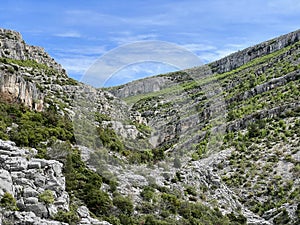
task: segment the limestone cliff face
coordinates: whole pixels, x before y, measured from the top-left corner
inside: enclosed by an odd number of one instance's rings
[[[117,97],[121,98],[125,98],[131,96],[133,96],[144,93],[149,93],[161,90],[163,88],[171,84],[171,82],[165,77],[156,77],[154,78],[145,78],[145,79],[132,82],[127,85],[124,85],[119,88],[111,88],[110,91]]]
[[[18,32],[4,29],[0,29],[0,56],[1,60],[0,65],[0,94],[4,100],[11,102],[20,103],[27,107],[38,111],[42,111],[44,107],[44,93],[37,87],[43,85],[40,83],[53,82],[53,74],[58,74],[62,79],[67,77],[66,72],[56,61],[47,54],[43,48],[34,46],[27,45],[22,38],[21,34]],[[26,62],[33,65],[26,66],[19,65],[19,63]]]
[[[254,59],[274,52],[285,47],[295,43],[300,40],[300,30],[290,33],[268,41],[259,44],[245,49],[232,54],[226,57],[216,61],[210,64],[211,68],[212,68],[213,72],[222,73],[227,72],[236,68]]]
[[[21,60],[33,60],[37,62],[38,63],[47,65],[49,67],[54,69],[58,71],[65,71],[60,64],[59,64],[52,58],[46,53],[44,49],[40,47],[27,45],[24,41],[20,33],[15,31],[4,29],[0,29],[0,57]]]
[[[251,47],[205,66],[144,79],[110,89],[111,93],[70,80],[60,66],[56,63],[40,48],[24,44],[19,33],[2,29],[0,37],[0,55],[3,59],[0,63],[0,99],[9,102],[21,103],[30,108],[38,111],[50,105],[57,110],[57,114],[64,115],[73,120],[73,132],[76,140],[71,142],[74,147],[78,148],[87,167],[96,171],[104,178],[117,182],[115,191],[132,199],[135,210],[134,215],[140,216],[148,213],[149,208],[153,215],[160,215],[164,202],[155,202],[167,193],[172,193],[182,200],[189,202],[200,202],[213,208],[219,208],[222,213],[242,213],[247,219],[249,224],[278,224],[279,217],[288,217],[291,221],[285,224],[296,224],[298,203],[296,195],[299,189],[299,141],[300,107],[299,103],[300,53],[299,31]],[[35,149],[17,147],[13,142],[0,140],[0,198],[7,191],[15,197],[20,211],[14,212],[0,208],[0,223],[9,222],[16,224],[65,224],[50,219],[59,209],[69,211],[69,198],[66,192],[64,178],[62,174],[62,164],[55,160],[37,159]],[[81,201],[76,210],[81,220],[78,224],[109,224],[91,218],[87,207]],[[46,189],[53,192],[54,202],[46,205],[39,197]],[[142,191],[150,185],[156,201],[145,201]],[[115,193],[107,180],[101,188],[113,201]],[[39,64],[36,68],[21,64],[29,59]],[[0,131],[8,134],[12,126],[19,126],[16,121]],[[99,138],[99,132],[105,132],[112,136]],[[120,146],[118,141],[122,142],[125,151],[119,153]],[[104,145],[104,140],[110,138],[110,145]],[[158,153],[164,156],[150,161]],[[142,157],[148,157],[149,161],[142,161]],[[112,213],[117,212],[114,204]]]
[[[276,38],[242,50],[223,58],[203,67],[194,68],[191,70],[186,70],[187,73],[176,74],[171,72],[169,77],[166,73],[166,75],[161,77],[156,76],[148,78],[141,80],[130,82],[130,83],[109,89],[109,91],[119,98],[126,98],[132,96],[158,91],[164,88],[172,86],[177,83],[183,81],[190,79],[188,74],[192,74],[193,78],[198,77],[200,73],[202,77],[208,74],[217,73],[222,73],[230,71],[240,66],[241,66],[254,59],[274,52],[292,44],[300,40],[300,30],[296,31]]]
[[[0,224],[5,224],[24,225],[22,224],[38,225],[42,224],[47,225],[67,225],[67,223],[52,220],[58,211],[69,211],[69,195],[66,191],[65,178],[62,172],[63,168],[63,164],[55,160],[48,160],[36,158],[35,157],[37,150],[17,147],[14,142],[8,141],[4,141],[0,139],[0,197],[5,193],[10,193],[16,199],[17,203],[18,211],[11,211],[0,207]],[[84,206],[80,206],[77,210],[80,220],[77,224],[80,225],[88,224],[95,225],[111,225],[107,222],[101,222],[91,217],[88,209]],[[48,202],[47,202],[40,197],[46,192],[51,193],[53,200]]]
[[[34,83],[27,81],[25,81],[23,77],[15,74],[8,74],[2,71],[2,74],[0,74],[0,95],[3,100],[13,103],[13,102],[22,104],[27,107],[28,107],[37,111],[42,111],[43,109],[44,99],[44,95],[38,89]]]
[[[51,221],[47,221],[47,219],[54,215],[59,210],[69,210],[69,196],[65,189],[65,179],[62,173],[62,164],[53,160],[47,160],[34,158],[34,155],[38,152],[34,149],[24,149],[16,147],[13,142],[5,141],[0,140],[0,194],[2,197],[5,191],[15,196],[17,202],[17,206],[22,213],[17,212],[13,213],[3,212],[0,211],[0,223],[3,222],[12,221],[16,224],[27,222],[29,224],[60,224],[62,223]],[[39,198],[46,190],[50,190],[53,196],[54,201],[50,204],[47,204]],[[29,222],[36,221],[33,223]]]

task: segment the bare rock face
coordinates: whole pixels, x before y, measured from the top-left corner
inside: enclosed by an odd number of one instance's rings
[[[167,86],[165,85],[170,85],[170,81],[168,81],[168,79],[164,77],[155,77],[155,79],[150,77],[151,78],[147,78],[129,83],[128,85],[124,85],[119,88],[109,90],[115,95],[115,96],[121,98],[125,98],[131,96],[133,96],[144,93],[149,93],[161,90],[163,88]]]
[[[45,221],[56,214],[60,210],[69,211],[69,196],[65,189],[65,178],[62,173],[62,164],[57,161],[33,158],[36,153],[36,149],[24,149],[16,147],[14,142],[0,140],[0,192],[1,198],[5,192],[7,192],[13,195],[17,202],[17,206],[21,212],[9,212],[5,210],[2,214],[0,210],[0,214],[5,218],[14,220],[14,224],[22,224],[18,222],[23,220],[31,224],[48,224],[62,224],[58,222],[54,223]],[[51,191],[53,200],[46,202],[39,197],[46,191]],[[29,221],[36,221],[32,223]]]
[[[156,76],[144,79],[131,82],[127,84],[115,87],[108,90],[117,97],[121,98],[125,98],[131,96],[159,91],[164,88],[169,87],[181,81],[182,79],[185,80],[189,79],[188,74],[193,74],[193,77],[197,77],[200,73],[203,77],[210,73],[222,73],[227,72],[239,67],[256,58],[272,53],[285,47],[295,43],[300,40],[300,30],[279,37],[242,50],[214,62],[208,65],[193,68],[185,71],[188,73],[182,75],[176,74],[172,74],[173,79],[167,76],[161,76],[163,77]]]
[[[5,29],[0,29],[0,57],[4,58],[8,58],[20,60],[32,60],[37,62],[38,63],[47,65],[47,66],[56,70],[60,72],[64,70],[61,65],[56,62],[55,61],[55,60],[48,55],[43,48],[34,46],[30,46],[26,44],[22,38],[21,34],[18,32]]]
[[[287,34],[275,39],[270,40],[254,46],[232,54],[227,57],[224,58],[216,61],[211,64],[211,65],[213,72],[222,73],[227,72],[236,68],[258,57],[259,57],[272,53],[276,51],[292,44],[295,43],[300,40],[300,30],[297,30],[297,31]]]
[[[9,102],[17,102],[22,104],[25,106],[38,111],[42,111],[43,108],[44,98],[43,94],[38,90],[35,84],[24,80],[24,78],[15,74],[8,74],[4,72],[3,71],[1,75],[0,73],[0,94],[1,98]]]
[[[79,225],[111,225],[110,223],[105,221],[101,221],[101,222],[95,219],[91,218],[88,208],[84,206],[80,206],[82,207],[79,207],[77,211],[79,216],[80,216],[81,220],[78,224]]]
[[[19,103],[31,109],[38,111],[43,111],[44,95],[37,87],[41,87],[46,81],[51,84],[52,80],[56,80],[58,75],[62,79],[67,79],[66,71],[52,58],[47,54],[43,48],[34,46],[27,45],[22,38],[21,34],[18,32],[4,29],[0,29],[0,60],[1,58],[0,67],[0,95],[2,99],[12,103]],[[22,63],[28,64],[28,66],[22,66]]]

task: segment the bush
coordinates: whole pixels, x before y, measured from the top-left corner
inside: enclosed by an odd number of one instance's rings
[[[46,204],[53,204],[55,200],[54,197],[53,192],[50,190],[46,190],[37,197],[39,197],[39,201],[44,202]]]
[[[124,197],[120,195],[116,196],[113,200],[113,204],[120,209],[121,212],[127,215],[131,215],[133,213],[134,207],[132,202],[130,198],[129,200],[129,197]]]
[[[93,188],[93,186],[86,186],[84,192],[85,192],[83,197],[81,197],[82,201],[83,199],[89,209],[97,216],[108,215],[110,214],[110,210],[112,206],[112,204],[111,200],[108,195],[108,194],[98,189]]]
[[[197,194],[196,188],[192,186],[188,186],[186,189],[186,192],[190,195],[196,196]]]
[[[174,167],[177,168],[181,168],[181,162],[179,158],[177,157],[175,157],[173,164]]]
[[[6,192],[5,192],[0,201],[0,206],[8,210],[14,211],[18,210],[16,203],[16,201],[14,197],[10,193]]]
[[[121,152],[125,150],[124,144],[122,142],[117,135],[114,130],[109,128],[105,128],[99,127],[98,130],[99,137],[102,142],[103,145],[113,151]]]
[[[101,114],[103,113],[96,112],[95,115],[95,120],[100,123],[102,123],[104,121],[111,121],[111,117],[106,114]]]
[[[8,133],[9,139],[15,142],[18,146],[22,146],[38,148],[41,143],[53,138],[59,139],[64,141],[68,140],[72,143],[75,141],[73,131],[72,123],[69,118],[59,115],[55,107],[50,106],[46,111],[42,112],[35,112],[23,107],[24,106],[5,103],[0,103],[0,117],[2,122],[0,124],[0,135],[5,136],[7,135],[2,133],[10,126],[14,123],[18,125],[12,128],[12,130]]]
[[[80,220],[77,214],[74,210],[71,210],[67,212],[60,210],[59,210],[55,216],[52,218],[55,220],[62,222],[68,223],[70,225],[76,225]]]
[[[153,199],[154,195],[154,189],[152,187],[148,186],[146,186],[145,188],[144,186],[142,193],[141,191],[141,195],[145,201],[151,201],[149,200]]]

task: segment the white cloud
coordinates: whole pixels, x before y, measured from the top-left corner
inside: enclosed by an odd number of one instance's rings
[[[106,79],[117,71],[124,67],[135,63],[146,62],[157,62],[164,63],[177,67],[175,68],[184,69],[201,65],[201,60],[193,53],[181,47],[171,43],[159,41],[145,41],[143,42],[136,42],[114,49],[101,57],[88,71],[83,81],[91,85],[98,87],[102,86]]]
[[[68,31],[70,32],[66,32],[54,34],[54,36],[66,38],[79,38],[83,36],[78,32],[72,31]]]
[[[149,33],[151,34],[134,34],[130,32],[123,32],[121,33],[114,33],[118,36],[114,37],[112,37],[111,40],[115,42],[119,45],[129,44],[130,43],[140,41],[153,40],[157,39],[158,36],[155,34]]]
[[[239,50],[243,50],[244,48],[249,47],[248,45],[244,44],[228,44],[221,48],[216,48],[213,50],[205,52],[199,52],[197,55],[206,63],[212,62],[218,60],[227,56]]]
[[[77,74],[84,75],[84,74],[88,69],[91,65],[92,66],[95,61],[96,61],[97,57],[78,56],[76,57],[70,57],[56,58],[56,59],[59,63],[63,65],[63,67],[67,70],[68,74]]]
[[[170,25],[166,18],[166,14],[159,14],[146,16],[137,16],[133,17],[132,15],[126,17],[117,15],[101,13],[91,10],[69,10],[65,12],[67,16],[65,21],[70,24],[82,25],[93,26],[100,26],[98,25],[105,26],[136,26],[140,25],[145,26],[160,26],[165,25],[163,26]]]
[[[130,82],[130,81],[139,79],[155,75],[162,74],[178,70],[178,69],[174,67],[167,64],[160,63],[154,62],[145,62],[141,63],[137,63],[123,67],[120,70],[113,74],[105,81],[103,86],[113,86],[122,84]]]
[[[55,48],[51,49],[55,52],[55,54],[62,57],[65,56],[82,55],[82,56],[87,55],[95,55],[99,57],[103,54],[107,52],[106,47],[104,46],[75,46],[77,47],[65,48]]]
[[[180,45],[184,48],[186,48],[186,49],[195,53],[199,51],[204,51],[215,50],[216,48],[215,46],[203,44],[194,44],[196,43],[192,44],[194,43],[190,44]]]

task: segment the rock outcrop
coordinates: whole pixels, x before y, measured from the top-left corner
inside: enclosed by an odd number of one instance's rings
[[[43,221],[40,219],[48,219],[56,214],[58,210],[69,211],[69,196],[65,189],[65,179],[62,173],[62,164],[56,161],[34,158],[37,151],[33,149],[17,148],[13,142],[0,140],[0,195],[3,196],[3,194],[7,192],[13,195],[17,202],[18,209],[23,212],[5,213],[1,216],[11,218],[12,217],[16,220],[22,220]],[[46,192],[50,193],[49,200],[45,202],[41,197]],[[16,221],[15,224],[19,224]],[[34,224],[38,224],[36,221]],[[51,224],[50,222],[46,224]]]
[[[44,49],[40,47],[27,45],[24,41],[20,33],[15,31],[0,28],[0,57],[5,58],[15,59],[18,60],[32,60],[38,63],[46,65],[50,68],[52,68],[60,72],[64,72],[65,74],[65,71],[60,64],[59,64],[52,58],[46,53]]]
[[[2,71],[0,75],[0,93],[1,99],[7,102],[13,103],[17,103],[22,104],[27,107],[37,111],[42,111],[44,107],[44,94],[38,89],[34,83],[25,80],[22,76],[15,74],[9,74],[4,71]]]
[[[215,73],[222,73],[230,71],[235,69],[247,63],[252,60],[269,54],[279,50],[287,46],[294,44],[300,40],[300,30],[273,39],[245,49],[232,54],[228,56],[204,66],[186,70],[181,73],[170,73],[170,76],[167,74],[163,76],[155,76],[131,82],[127,84],[107,89],[111,92],[116,96],[120,98],[126,98],[130,96],[134,96],[147,93],[155,92],[174,85],[182,81],[186,81],[190,79],[194,79],[205,76]]]
[[[184,207],[206,207],[208,213],[243,223],[247,219],[248,224],[279,224],[288,219],[287,224],[297,223],[299,184],[299,118],[300,30],[243,50],[205,66],[148,78],[105,90],[91,87],[68,78],[63,69],[40,48],[26,45],[18,32],[0,29],[0,98],[5,109],[11,103],[19,103],[33,110],[30,114],[37,115],[38,125],[41,131],[51,126],[45,138],[41,137],[34,146],[47,145],[47,156],[61,161],[37,159],[35,148],[19,148],[13,142],[0,140],[0,199],[9,193],[16,201],[16,208],[0,207],[0,223],[62,225],[66,223],[53,220],[57,213],[70,212],[79,217],[77,224],[110,225],[95,219],[93,215],[126,225],[131,218],[143,225],[150,218],[165,221],[182,221],[189,222],[197,217],[183,210]],[[22,130],[27,138],[26,129],[35,129],[35,123],[25,122],[31,126],[22,127],[23,107],[16,118],[9,111],[2,115],[6,118],[0,121],[0,136],[13,139]],[[65,176],[69,178],[76,173],[79,183],[66,186],[62,161],[66,165]],[[39,115],[47,115],[51,119],[43,121]],[[25,142],[24,146],[33,146]],[[88,182],[95,179],[96,183]]]
[[[300,40],[300,30],[290,33],[268,41],[259,44],[245,49],[232,54],[226,57],[216,61],[210,64],[211,68],[214,73],[222,73],[230,71],[254,59],[274,52],[297,42]]]

